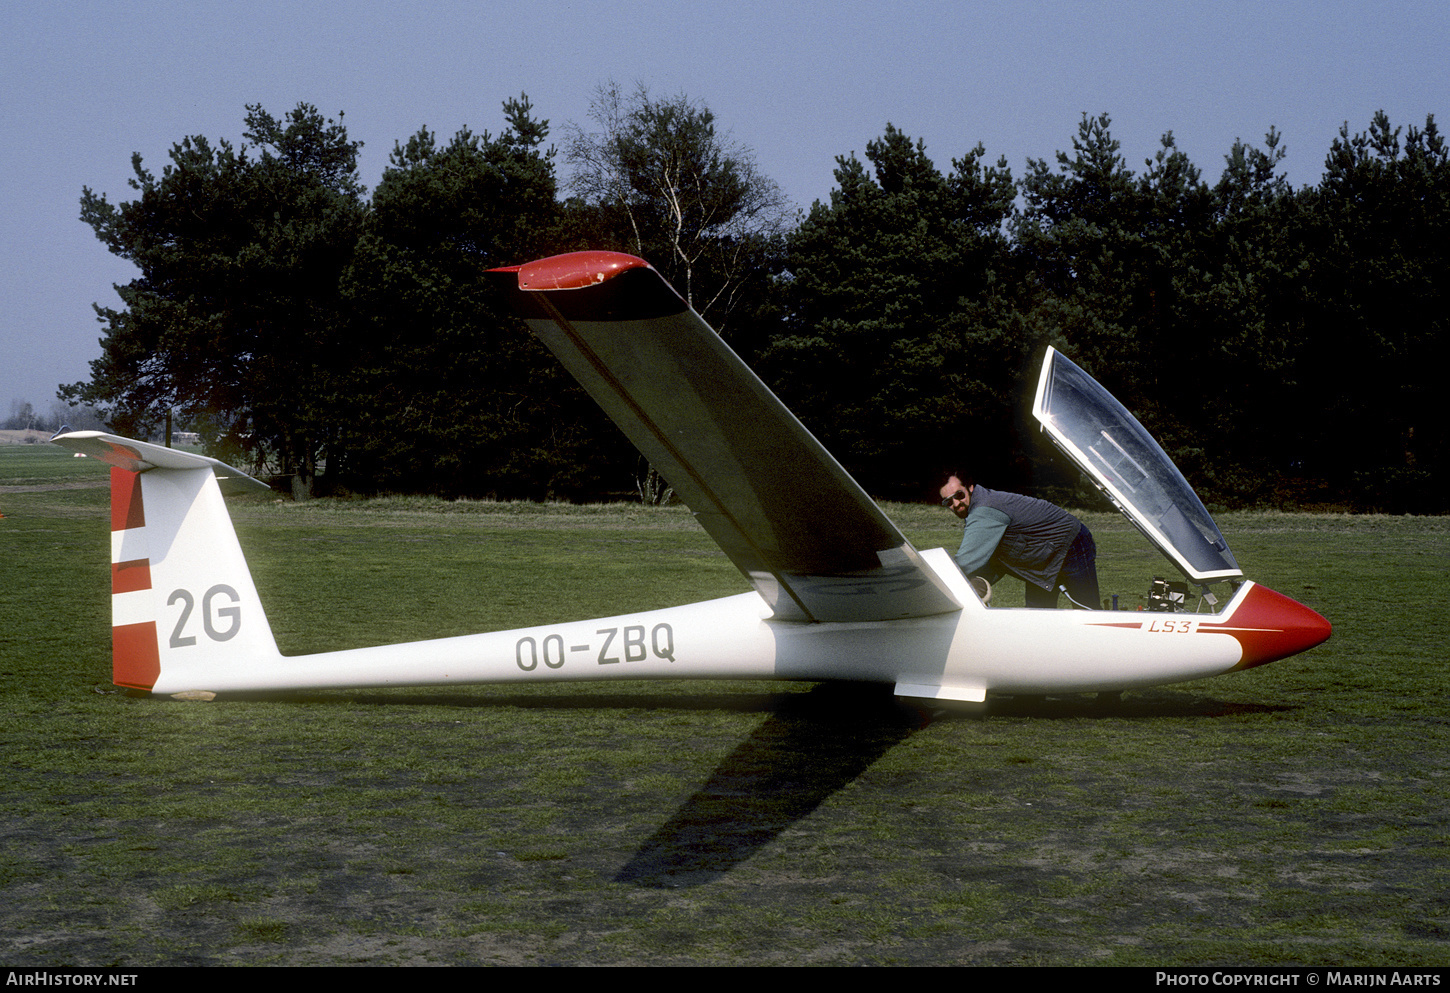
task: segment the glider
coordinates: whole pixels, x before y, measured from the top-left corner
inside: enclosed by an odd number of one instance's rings
[[[668,481],[753,587],[752,592],[685,606],[493,633],[290,657],[280,655],[224,504],[223,493],[265,491],[266,485],[217,460],[98,432],[68,432],[53,441],[111,465],[113,681],[124,688],[188,697],[240,692],[574,680],[666,678],[849,680],[888,683],[905,698],[980,703],[987,695],[1117,691],[1217,675],[1285,658],[1325,641],[1330,623],[1309,608],[1244,578],[1225,541],[1188,484],[1137,420],[1064,355],[1049,349],[1037,389],[1035,414],[1047,432],[1183,574],[1187,582],[1156,582],[1147,611],[989,609],[944,549],[917,551],[853,479],[652,267],[637,257],[598,251],[562,255],[492,272],[528,324]],[[1198,613],[1186,610],[1188,583],[1202,587]],[[1221,582],[1231,590],[1221,608],[1207,587]]]

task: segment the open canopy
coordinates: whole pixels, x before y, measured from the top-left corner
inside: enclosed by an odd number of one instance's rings
[[[1045,357],[1032,412],[1056,445],[1084,471],[1130,521],[1144,533],[1191,581],[1202,583],[1241,578],[1243,574],[1211,516],[1178,469],[1135,417],[1081,368],[1050,346]]]

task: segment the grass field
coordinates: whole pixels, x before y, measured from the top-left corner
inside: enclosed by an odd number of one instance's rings
[[[1100,713],[1086,697],[999,703],[982,718],[922,714],[871,688],[763,683],[631,683],[304,694],[273,700],[185,703],[121,695],[109,683],[108,496],[101,467],[48,446],[0,446],[0,662],[6,799],[0,811],[0,960],[10,965],[285,964],[1450,964],[1450,718],[1446,712],[1449,625],[1437,592],[1450,564],[1450,519],[1227,514],[1218,520],[1249,576],[1316,608],[1336,625],[1333,639],[1308,654],[1238,675],[1126,695],[1121,710]],[[597,616],[744,591],[740,576],[682,508],[533,506],[398,499],[358,502],[234,500],[234,518],[281,648],[290,654]],[[1167,566],[1121,519],[1087,515],[1098,541],[1103,589],[1133,599]],[[919,548],[953,543],[952,519],[935,507],[887,508]]]

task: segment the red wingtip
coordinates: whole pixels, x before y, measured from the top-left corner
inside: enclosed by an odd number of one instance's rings
[[[496,268],[492,272],[513,272],[518,274],[518,287],[522,290],[538,290],[579,289],[600,283],[628,269],[647,268],[649,264],[642,259],[621,253],[597,250],[591,250],[558,255],[517,266]]]
[[[1238,608],[1220,624],[1200,625],[1200,631],[1217,630],[1235,637],[1242,646],[1243,656],[1235,669],[1246,669],[1291,656],[1323,643],[1331,636],[1332,626],[1322,615],[1290,598],[1262,586],[1254,585]]]

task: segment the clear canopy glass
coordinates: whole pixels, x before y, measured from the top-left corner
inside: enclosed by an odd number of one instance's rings
[[[1239,578],[1243,575],[1217,526],[1198,497],[1165,452],[1129,411],[1072,361],[1050,346],[1044,361],[1033,409],[1034,415],[1057,446],[1095,481],[1099,488],[1192,582],[1203,583]]]

